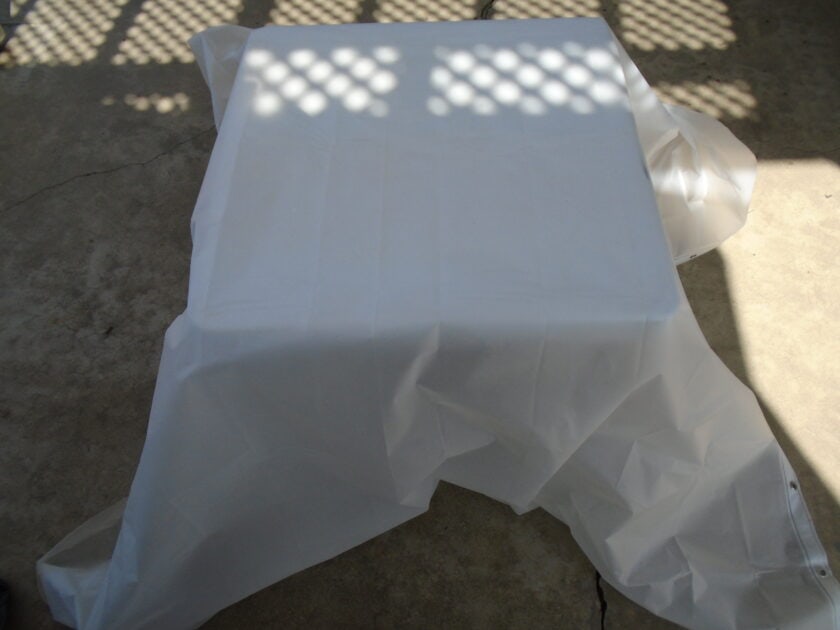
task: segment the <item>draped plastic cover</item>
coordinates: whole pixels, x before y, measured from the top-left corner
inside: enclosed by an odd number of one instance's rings
[[[219,134],[193,217],[194,248],[187,309],[167,331],[145,448],[128,499],[80,526],[37,564],[43,592],[57,621],[80,628],[190,628],[250,593],[367,540],[423,512],[441,479],[506,502],[520,513],[539,506],[563,521],[600,572],[617,589],[653,612],[691,628],[837,628],[837,587],[786,458],[769,430],[754,397],[709,350],[683,295],[671,257],[679,261],[714,246],[742,224],[754,174],[754,158],[721,125],[701,115],[661,105],[601,20],[210,29],[192,42],[211,89]]]

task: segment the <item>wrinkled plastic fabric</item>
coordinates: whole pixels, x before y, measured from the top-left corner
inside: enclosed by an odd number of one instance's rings
[[[715,248],[744,225],[756,174],[755,156],[725,127],[714,118],[679,106],[661,103],[620,44],[616,44],[640,142],[674,260],[679,264]]]
[[[207,31],[192,41],[212,93],[219,134],[192,220],[194,247],[187,309],[167,331],[145,447],[128,499],[73,531],[37,564],[42,590],[56,620],[83,629],[191,628],[250,593],[355,546],[425,511],[438,482],[443,479],[505,502],[521,513],[539,506],[565,523],[598,570],[618,590],[653,612],[689,628],[838,628],[837,589],[791,469],[752,395],[710,351],[687,304],[672,262],[712,246],[741,223],[755,166],[749,152],[718,124],[697,114],[660,105],[601,20],[544,20],[486,23],[245,29],[226,27]]]

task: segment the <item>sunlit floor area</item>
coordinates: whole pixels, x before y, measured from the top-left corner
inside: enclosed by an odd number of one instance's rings
[[[758,177],[747,226],[718,249],[679,267],[686,293],[709,343],[727,366],[754,392],[796,471],[835,574],[840,568],[840,210],[840,72],[840,4],[833,0],[779,3],[756,0],[495,0],[292,0],[13,0],[0,60],[0,573],[13,589],[9,629],[57,628],[37,591],[35,561],[78,524],[126,496],[142,447],[165,329],[185,307],[190,254],[190,217],[216,135],[210,97],[186,40],[216,24],[265,25],[571,17],[604,17],[661,99],[709,114],[726,124],[759,158]],[[328,562],[295,575],[217,614],[205,628],[676,628],[635,605],[601,581],[564,526],[540,510],[519,517],[498,502],[443,484],[428,513]],[[319,112],[331,99],[375,117],[387,103],[394,52],[374,49],[336,84],[336,71],[359,61],[350,58],[265,60],[265,80],[305,112]],[[521,106],[534,112],[562,96],[549,88],[522,99],[535,75],[513,70],[508,83],[482,83],[501,70],[476,49],[442,52],[428,109],[435,114],[463,107]],[[269,110],[280,101],[269,94],[260,105]],[[610,85],[604,84],[592,98],[608,98]],[[548,59],[534,72],[551,74]],[[585,98],[568,106],[587,107]]]

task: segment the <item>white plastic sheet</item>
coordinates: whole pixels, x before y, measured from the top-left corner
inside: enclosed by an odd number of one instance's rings
[[[352,547],[425,511],[437,483],[446,480],[506,502],[520,512],[540,506],[563,521],[603,576],[623,593],[658,614],[691,628],[837,628],[838,590],[784,455],[769,430],[752,394],[731,375],[706,345],[683,294],[672,262],[712,247],[742,222],[753,176],[753,156],[717,123],[696,114],[661,106],[600,19],[509,22],[209,30],[192,42],[212,92],[219,135],[193,217],[194,248],[187,308],[167,332],[145,448],[127,501],[83,524],[37,564],[43,591],[56,620],[81,629],[190,628],[249,593]]]

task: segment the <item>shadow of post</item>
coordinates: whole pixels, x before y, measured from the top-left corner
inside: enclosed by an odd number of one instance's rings
[[[835,569],[840,566],[840,547],[833,537],[836,532],[831,529],[837,518],[840,507],[818,474],[793,441],[782,420],[777,416],[751,381],[738,330],[738,325],[727,275],[726,264],[719,251],[715,250],[678,267],[680,276],[687,296],[701,329],[709,344],[719,357],[738,378],[753,391],[770,427],[791,463],[797,475],[820,537],[826,547],[830,563]]]

